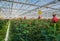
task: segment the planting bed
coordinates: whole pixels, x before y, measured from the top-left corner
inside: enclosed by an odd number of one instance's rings
[[[8,20],[5,20],[1,19],[0,22],[0,41],[4,41],[7,29],[8,23],[7,24]]]
[[[37,19],[33,19],[25,20],[27,19],[23,20],[25,19],[16,20],[12,19],[14,20],[11,20],[11,24],[10,29],[9,37],[8,41],[60,41],[60,20],[56,25],[56,30],[54,34],[54,24],[50,21],[52,20],[45,20],[47,19],[41,20]]]

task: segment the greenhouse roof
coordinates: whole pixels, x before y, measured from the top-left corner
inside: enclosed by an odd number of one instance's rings
[[[18,17],[16,16],[22,17],[27,16],[29,18],[35,17],[34,18],[38,16],[38,13],[37,15],[38,10],[41,10],[42,12],[41,16],[45,18],[46,17],[52,17],[51,14],[52,16],[52,12],[58,13],[57,14],[58,18],[59,16],[60,11],[59,13],[60,10],[59,7],[60,9],[60,0],[0,0],[0,17],[2,14],[2,16],[7,18],[12,17]]]

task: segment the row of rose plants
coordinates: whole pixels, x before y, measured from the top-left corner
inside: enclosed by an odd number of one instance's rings
[[[8,23],[7,24],[8,20],[9,19],[5,20],[6,19],[0,19],[0,41],[6,41],[4,40],[5,38],[7,29]]]
[[[10,30],[9,37],[8,41],[60,41],[60,22],[59,20],[57,24],[56,22],[56,30],[54,34],[54,23],[51,22],[51,19],[12,19],[11,22]]]

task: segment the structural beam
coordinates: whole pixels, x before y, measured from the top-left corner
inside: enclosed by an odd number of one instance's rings
[[[40,5],[32,4],[20,2],[10,1],[5,1],[7,2],[11,2],[19,4],[21,4],[33,6],[39,6],[40,8]]]
[[[46,7],[54,10],[60,10],[60,9],[53,8],[49,7]]]
[[[1,8],[5,9],[9,9],[18,10],[22,10],[26,11],[28,9],[23,9],[19,8],[21,9],[14,8],[10,8],[4,7],[0,7]],[[0,10],[1,10],[2,9],[0,9]]]
[[[58,0],[55,0],[55,2],[58,2]]]
[[[10,11],[11,9],[10,14],[12,14],[13,4],[13,3],[12,1],[11,7]]]
[[[0,0],[1,1],[8,1],[6,0]]]

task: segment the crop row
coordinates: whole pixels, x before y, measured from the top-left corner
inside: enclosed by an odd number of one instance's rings
[[[30,20],[24,19],[26,20],[19,19],[21,20],[11,20],[10,32],[8,41],[60,41],[60,20],[57,24],[56,22],[56,27],[55,25],[56,29],[55,34],[54,32],[55,28],[54,30],[54,23],[51,22],[51,20],[45,20],[47,19],[43,20],[35,19]]]

